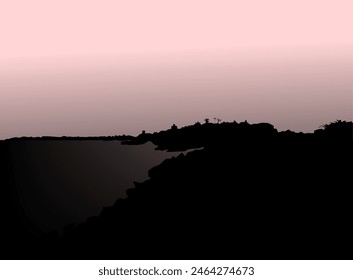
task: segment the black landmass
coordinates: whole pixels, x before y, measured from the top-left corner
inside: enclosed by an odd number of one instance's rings
[[[72,136],[64,136],[60,137],[52,136],[32,137],[19,137],[8,139],[6,140],[9,141],[45,141],[55,140],[58,141],[63,140],[63,141],[67,140],[74,141],[72,140],[79,141],[111,141],[116,140],[123,141],[132,140],[136,137],[134,137],[130,135],[117,135],[113,136],[90,136],[86,137]]]
[[[351,191],[353,122],[337,121],[326,125],[312,133],[279,132],[270,124],[232,123],[199,123],[178,129],[174,124],[170,130],[150,134],[144,132],[135,138],[131,136],[95,138],[94,140],[121,140],[128,145],[142,144],[151,141],[161,150],[178,151],[195,150],[167,160],[149,171],[149,179],[141,183],[135,183],[135,187],[127,191],[127,198],[117,200],[113,206],[104,208],[98,217],[89,217],[85,223],[66,227],[62,236],[55,231],[40,237],[33,236],[25,224],[25,214],[21,213],[13,186],[14,180],[9,162],[8,144],[12,141],[27,141],[28,137],[0,141],[1,205],[1,259],[353,259],[353,241],[350,227],[353,213]]]

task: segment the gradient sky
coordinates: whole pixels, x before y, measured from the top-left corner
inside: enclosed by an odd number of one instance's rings
[[[347,0],[299,0],[295,1],[275,0],[260,1],[194,0],[167,1],[157,0],[142,1],[95,0],[13,0],[0,2],[0,139],[25,135],[107,135],[127,133],[138,134],[142,129],[157,130],[167,128],[173,123],[184,125],[208,118],[219,117],[228,121],[246,119],[251,122],[270,121],[280,129],[312,131],[321,124],[338,119],[352,119],[352,53],[353,41],[351,31],[353,23],[351,18],[352,2]]]

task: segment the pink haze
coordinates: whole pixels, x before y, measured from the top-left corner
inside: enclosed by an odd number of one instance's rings
[[[208,118],[218,117],[226,121],[246,119],[250,122],[270,121],[279,129],[312,131],[325,122],[341,119],[352,120],[352,51],[351,20],[352,2],[347,0],[248,1],[208,0],[151,1],[75,0],[48,1],[40,0],[13,0],[0,2],[0,139],[26,135],[88,135],[137,134],[143,129],[152,131],[168,128],[171,124],[184,125]]]

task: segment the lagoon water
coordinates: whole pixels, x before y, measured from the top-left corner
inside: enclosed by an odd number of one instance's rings
[[[12,166],[14,179],[20,208],[35,233],[41,233],[53,230],[61,231],[68,224],[75,224],[85,221],[88,217],[98,215],[103,207],[110,206],[119,198],[125,197],[125,191],[133,186],[134,181],[141,182],[148,179],[148,170],[166,159],[180,154],[155,150],[155,146],[149,142],[143,145],[132,146],[128,145],[121,145],[121,141],[103,141],[51,140],[43,141],[20,141],[11,143]]]

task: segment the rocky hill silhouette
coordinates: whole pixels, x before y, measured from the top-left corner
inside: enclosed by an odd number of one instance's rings
[[[11,171],[6,163],[6,141],[1,142],[1,177],[5,183],[2,202],[5,206],[1,239],[11,247],[1,252],[2,258],[61,259],[352,259],[353,243],[350,232],[350,220],[352,215],[351,198],[352,143],[353,122],[337,121],[326,125],[312,133],[278,132],[271,124],[227,123],[200,123],[179,129],[174,125],[171,129],[157,133],[143,133],[136,137],[126,139],[125,144],[134,145],[150,141],[163,150],[180,151],[197,148],[193,151],[165,161],[149,171],[149,179],[140,183],[135,182],[135,187],[127,191],[127,198],[117,200],[113,206],[104,208],[99,216],[88,218],[85,223],[66,227],[62,236],[55,232],[36,238],[21,230],[20,213],[10,212],[16,200],[11,191]]]

